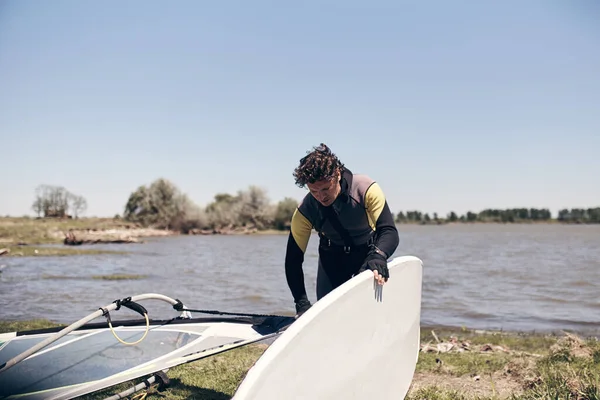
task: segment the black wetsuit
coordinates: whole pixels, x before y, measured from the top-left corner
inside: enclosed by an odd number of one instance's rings
[[[332,205],[324,207],[309,193],[304,198],[293,215],[291,222],[291,230],[288,239],[285,261],[286,278],[295,302],[306,297],[303,269],[304,256],[312,230],[316,230],[320,237],[319,248],[319,263],[317,279],[317,300],[352,277],[362,266],[372,243],[389,257],[393,254],[399,243],[398,232],[384,195],[379,185],[367,175],[355,174],[346,169],[341,176],[341,192]]]

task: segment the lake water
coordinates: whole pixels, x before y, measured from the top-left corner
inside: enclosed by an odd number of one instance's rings
[[[439,226],[399,225],[400,245],[394,256],[415,255],[424,261],[422,325],[465,326],[469,328],[529,331],[557,331],[561,329],[594,334],[600,331],[600,226],[460,224]],[[149,239],[143,244],[98,245],[89,247],[130,251],[129,255],[103,255],[59,257],[0,258],[0,264],[6,265],[0,276],[0,320],[44,318],[63,323],[74,322],[114,300],[143,293],[154,292],[182,300],[187,307],[228,311],[292,315],[294,308],[283,270],[287,235],[218,236],[185,236]],[[310,298],[314,302],[317,253],[317,237],[312,236],[305,260],[305,277]],[[179,315],[164,302],[146,301],[151,318],[169,318]],[[108,281],[92,279],[92,275],[107,275],[116,273],[147,275],[141,280]],[[126,310],[110,313],[117,319],[135,315]]]

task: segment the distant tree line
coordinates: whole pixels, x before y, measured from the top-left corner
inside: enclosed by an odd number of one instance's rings
[[[202,230],[216,231],[245,229],[258,230],[271,229],[284,230],[288,229],[292,215],[298,205],[297,200],[287,197],[275,204],[271,202],[265,190],[256,186],[251,186],[234,194],[218,193],[208,205],[202,207],[194,203],[171,182],[165,179],[157,179],[149,185],[141,185],[130,194],[124,208],[123,219],[143,225],[180,231],[186,233]],[[480,222],[499,223],[551,222],[588,224],[600,222],[600,208],[585,208],[561,209],[555,219],[547,208],[529,208],[487,209],[477,212],[469,211],[461,216],[453,211],[442,217],[435,213],[429,214],[417,210],[401,211],[394,215],[396,223],[440,224],[461,222],[470,223]],[[70,192],[62,186],[40,185],[36,190],[32,208],[38,216],[62,218],[77,217],[87,209],[87,202],[85,198]]]
[[[545,222],[555,221],[566,223],[600,223],[600,207],[594,208],[583,209],[577,208],[560,210],[556,219],[554,219],[549,209],[525,208],[497,209],[485,209],[476,213],[471,211],[459,216],[458,214],[452,211],[444,217],[439,217],[437,213],[430,214],[419,211],[414,211],[398,212],[395,216],[396,223],[420,223],[424,224],[435,223],[439,224],[443,223],[466,222],[470,223],[479,222],[508,223]]]
[[[559,211],[557,219],[562,222],[569,223],[600,223],[600,207],[595,208],[591,208],[585,209],[578,208],[570,209],[563,209]]]
[[[273,206],[265,190],[255,186],[251,186],[245,190],[240,190],[235,194],[219,193],[214,196],[214,200],[205,207],[201,207],[195,204],[172,183],[165,179],[159,179],[147,186],[140,186],[130,195],[125,207],[124,219],[144,225],[176,230],[186,233],[202,230],[218,231],[240,229],[253,229],[257,230],[274,229],[284,230],[288,227],[292,215],[298,204],[296,200],[287,197]]]

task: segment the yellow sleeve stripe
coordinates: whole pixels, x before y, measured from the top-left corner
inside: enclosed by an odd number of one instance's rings
[[[306,250],[311,233],[312,225],[308,219],[296,208],[292,217],[291,224],[291,233],[298,247],[302,250],[303,254]]]
[[[375,182],[367,190],[365,196],[365,203],[370,226],[374,231],[376,228],[376,223],[384,207],[386,199],[384,194],[380,186]]]

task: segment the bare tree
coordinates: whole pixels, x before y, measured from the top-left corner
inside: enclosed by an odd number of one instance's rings
[[[85,198],[81,196],[73,195],[71,198],[71,209],[74,217],[77,218],[87,209],[87,202]]]
[[[56,186],[43,184],[38,186],[35,191],[35,198],[31,208],[40,216],[43,212],[44,217],[54,217],[63,218],[67,216],[72,205],[76,204],[75,211],[80,212],[84,210],[87,206],[87,202],[83,197],[72,194],[68,190],[61,186]],[[76,203],[73,203],[73,199],[77,199]]]
[[[41,216],[44,210],[44,202],[42,198],[43,197],[37,196],[36,197],[32,205],[32,210],[36,213],[38,217],[42,217]]]

